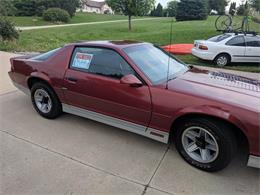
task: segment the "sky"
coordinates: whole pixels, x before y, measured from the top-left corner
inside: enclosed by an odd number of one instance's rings
[[[161,3],[165,8],[167,6],[167,2],[172,1],[170,0],[156,0],[157,3]],[[230,0],[230,2],[236,2],[238,6],[243,0]]]

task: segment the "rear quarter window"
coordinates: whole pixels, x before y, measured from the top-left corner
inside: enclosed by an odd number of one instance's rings
[[[33,60],[44,61],[50,58],[51,57],[61,49],[59,48],[52,50],[48,52],[41,54],[38,55],[31,58],[29,58]]]
[[[219,42],[224,40],[230,37],[232,35],[226,34],[222,35],[220,35],[212,37],[213,38],[208,39],[208,41],[215,42]]]

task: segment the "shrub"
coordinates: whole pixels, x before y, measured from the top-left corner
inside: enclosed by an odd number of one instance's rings
[[[0,17],[0,39],[5,40],[3,41],[8,40],[12,40],[17,39],[19,38],[19,34],[17,30],[15,28],[14,24],[9,20],[4,17]]]
[[[203,20],[207,19],[208,13],[207,8],[207,4],[206,0],[182,0],[178,3],[177,8],[176,21],[195,20]]]
[[[254,16],[252,19],[254,22],[260,24],[260,16],[258,15],[259,16]]]
[[[70,16],[67,11],[59,8],[50,8],[44,12],[43,15],[43,19],[47,21],[56,22],[62,22],[67,23],[69,21],[70,17]]]

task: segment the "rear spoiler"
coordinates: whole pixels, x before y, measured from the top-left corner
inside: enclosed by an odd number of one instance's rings
[[[25,61],[23,60],[29,59],[37,55],[40,55],[38,54],[31,54],[29,55],[23,55],[10,58],[11,68],[11,70],[14,70],[14,61]]]
[[[29,59],[35,56],[40,55],[38,54],[31,54],[27,55],[23,55],[15,57],[10,58],[11,65],[12,63],[13,65],[13,61],[16,60],[24,60]]]

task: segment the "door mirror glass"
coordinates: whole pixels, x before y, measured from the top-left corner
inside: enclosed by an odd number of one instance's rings
[[[120,81],[121,84],[126,84],[132,87],[141,87],[143,84],[137,77],[131,74],[130,74],[123,76]]]

